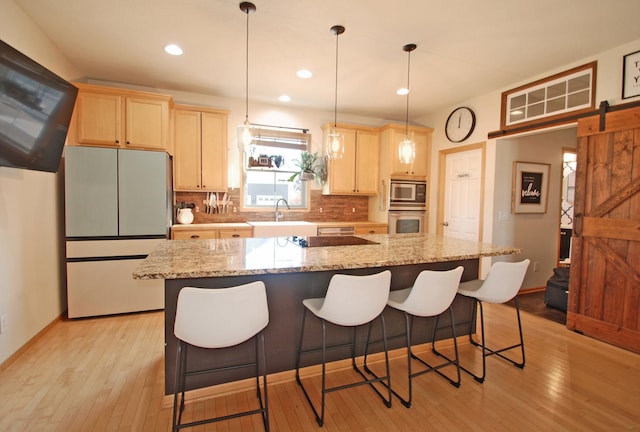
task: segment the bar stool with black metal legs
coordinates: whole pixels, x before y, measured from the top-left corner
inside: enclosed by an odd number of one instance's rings
[[[178,296],[174,327],[174,333],[178,341],[173,410],[173,431],[198,425],[227,420],[244,416],[261,414],[265,430],[269,431],[269,420],[265,345],[263,332],[269,321],[269,315],[264,282],[258,281],[248,284],[227,288],[203,288],[185,287],[181,289]],[[226,371],[241,368],[255,368],[256,386],[259,408],[181,424],[185,395],[186,379],[190,376]],[[255,344],[255,359],[248,359],[246,363],[202,370],[187,370],[187,353],[190,347],[198,347],[212,350],[212,357],[220,350],[238,345],[252,338]],[[263,399],[260,387],[260,375],[262,375]],[[182,394],[178,406],[178,393]]]
[[[313,298],[303,300],[304,310],[298,353],[296,361],[296,381],[301,388],[314,413],[318,424],[323,427],[325,410],[325,394],[365,384],[369,384],[381,398],[387,407],[391,407],[391,388],[386,333],[383,311],[386,305],[390,290],[391,272],[387,270],[376,274],[360,276],[339,274],[332,275],[325,298]],[[356,364],[355,358],[356,328],[363,325],[369,325],[368,339],[371,334],[371,324],[376,318],[380,318],[386,367],[386,375],[381,377],[367,377]],[[363,378],[359,381],[329,388],[326,387],[326,353],[328,349],[351,347],[352,368]],[[322,374],[321,395],[321,406],[318,412],[302,382],[299,372],[302,355],[321,351]],[[320,319],[322,326],[321,347],[302,348],[308,311]],[[327,323],[342,327],[347,327],[351,329],[349,343],[326,346]],[[389,392],[386,397],[375,387],[374,383],[383,381]],[[367,340],[366,358],[369,341]]]
[[[446,379],[457,388],[460,384],[460,374],[454,317],[450,306],[455,298],[464,268],[459,266],[454,269],[446,271],[425,270],[418,275],[412,287],[404,289],[391,291],[387,305],[393,308],[404,312],[406,325],[406,338],[408,369],[408,398],[404,398],[393,389],[393,394],[399,398],[404,406],[408,408],[412,405],[412,382],[414,378],[429,372],[435,372]],[[451,328],[455,354],[454,359],[434,365],[428,363],[413,352],[411,339],[414,317],[436,317],[432,337],[432,351],[437,354],[435,347],[436,332],[440,316],[449,309]],[[443,367],[455,365],[457,376],[455,381],[440,371]],[[413,359],[426,367],[416,372],[412,371]]]
[[[524,368],[525,364],[525,351],[518,299],[517,295],[522,285],[530,260],[526,259],[520,262],[497,262],[493,264],[484,280],[476,280],[460,283],[457,294],[474,299],[474,311],[472,324],[476,321],[477,311],[480,311],[481,338],[480,342],[474,340],[471,330],[469,333],[470,343],[482,349],[482,374],[478,375],[467,368],[460,366],[462,370],[473,376],[475,380],[481,383],[486,379],[486,357],[495,355],[510,362],[517,367]],[[505,303],[514,298],[519,334],[519,343],[502,348],[496,349],[488,348],[485,341],[485,326],[483,308],[483,303]],[[513,360],[502,353],[520,347],[521,361]]]

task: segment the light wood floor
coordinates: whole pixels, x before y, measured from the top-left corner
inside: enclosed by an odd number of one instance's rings
[[[568,331],[561,325],[523,313],[527,363],[522,371],[496,358],[488,358],[488,377],[483,385],[464,375],[462,386],[456,389],[434,374],[427,374],[414,381],[414,405],[408,410],[395,399],[392,408],[386,409],[367,385],[327,395],[326,423],[323,429],[318,428],[300,390],[294,382],[269,385],[272,431],[407,431],[430,430],[453,431],[587,431],[640,430],[640,356]],[[170,431],[171,408],[163,408],[163,316],[161,312],[60,322],[0,374],[0,431]],[[244,393],[189,404],[185,412],[186,419],[212,412],[222,413],[236,406],[243,407],[254,403],[254,392]],[[489,338],[494,341],[513,342],[514,310],[502,305],[486,306]],[[261,420],[255,417],[199,427],[193,430],[262,431]],[[402,387],[404,360],[395,360],[393,366],[393,384]],[[351,371],[331,373],[330,383],[351,378]],[[467,344],[463,347],[466,363],[473,362],[474,348]],[[316,384],[316,378],[307,378],[312,389]]]

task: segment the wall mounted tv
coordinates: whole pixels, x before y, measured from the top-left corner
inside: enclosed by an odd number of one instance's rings
[[[2,41],[0,39],[0,166],[5,166],[57,173],[68,129],[78,91],[76,87]]]

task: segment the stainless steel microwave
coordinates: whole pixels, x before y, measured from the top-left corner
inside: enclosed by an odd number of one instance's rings
[[[423,180],[397,180],[391,179],[390,184],[390,199],[389,210],[405,210],[422,211],[426,210],[426,201],[427,183]]]

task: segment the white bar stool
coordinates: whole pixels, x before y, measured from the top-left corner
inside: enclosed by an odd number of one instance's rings
[[[408,399],[403,398],[394,390],[393,394],[397,396],[405,407],[410,408],[412,401],[412,380],[416,377],[434,371],[456,387],[460,386],[460,374],[454,317],[450,306],[455,298],[464,269],[461,265],[454,269],[446,271],[439,271],[425,270],[418,275],[412,287],[399,290],[391,291],[387,303],[390,307],[404,312],[406,324],[406,338],[408,369]],[[432,339],[432,351],[437,354],[435,347],[436,332],[440,315],[448,310],[450,314],[450,321],[455,353],[455,359],[433,366],[417,356],[412,350],[411,337],[414,317],[437,317],[434,325]],[[449,365],[455,365],[457,374],[457,380],[453,380],[439,370]],[[412,371],[412,360],[416,360],[427,368],[414,373]]]
[[[474,299],[474,303],[478,305],[474,310],[472,324],[476,319],[478,307],[480,311],[481,333],[481,342],[474,341],[471,330],[469,334],[470,342],[474,345],[482,349],[482,375],[478,375],[461,366],[461,369],[473,376],[475,380],[481,383],[486,379],[486,356],[496,355],[510,362],[521,369],[525,367],[525,353],[518,298],[517,294],[522,285],[530,260],[526,259],[520,262],[497,262],[492,265],[485,280],[475,280],[461,283],[458,289],[458,294]],[[500,349],[491,349],[486,346],[485,339],[485,330],[483,309],[482,302],[493,303],[504,303],[510,301],[514,296],[520,341],[516,344]],[[501,353],[520,347],[522,361],[517,361],[507,357]]]
[[[174,327],[174,333],[178,341],[173,410],[173,431],[198,425],[226,420],[248,415],[261,414],[265,430],[269,431],[269,421],[265,347],[263,331],[269,321],[269,316],[265,286],[262,280],[234,287],[217,289],[186,287],[181,289],[178,296]],[[181,418],[184,407],[184,396],[186,379],[190,376],[255,366],[257,396],[260,408],[202,420],[181,424]],[[253,362],[243,364],[210,369],[187,371],[187,351],[190,346],[214,350],[213,356],[217,350],[235,346],[252,338],[255,340],[255,358]],[[264,401],[260,387],[260,368],[262,377],[264,392]],[[181,393],[180,405],[178,409],[178,393]]]
[[[322,427],[324,423],[325,403],[325,397],[327,393],[365,384],[369,384],[381,398],[387,407],[391,407],[391,388],[385,323],[383,313],[390,291],[391,272],[387,270],[376,274],[360,276],[339,274],[332,275],[325,298],[313,298],[303,300],[304,310],[301,333],[296,362],[296,381],[301,388],[315,415],[317,423]],[[356,327],[368,324],[367,350],[365,349],[365,365],[371,330],[371,324],[378,316],[381,322],[386,368],[386,376],[369,378],[357,367],[355,360],[355,345]],[[333,348],[351,347],[352,368],[362,377],[362,381],[329,388],[326,387],[326,351]],[[302,355],[319,351],[322,353],[322,381],[320,414],[313,404],[300,378],[299,371]],[[306,320],[308,311],[321,320],[322,328],[322,343],[320,347],[302,349]],[[351,328],[350,340],[347,344],[326,345],[326,322],[339,326]],[[372,383],[381,382],[388,388],[388,394],[386,398]]]

